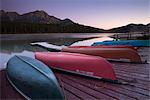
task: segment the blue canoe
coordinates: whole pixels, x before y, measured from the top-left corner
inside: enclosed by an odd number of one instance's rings
[[[22,95],[27,99],[38,99],[51,100],[56,99],[63,100],[64,98],[63,94],[59,85],[54,74],[51,70],[51,69],[46,66],[46,65],[39,61],[38,60],[23,56],[14,56],[8,61],[6,70],[7,76],[7,78],[13,87]]]
[[[120,41],[108,41],[100,42],[96,42],[93,44],[92,45],[92,46],[105,45],[127,45],[137,47],[145,47],[150,46],[150,40],[122,40]]]

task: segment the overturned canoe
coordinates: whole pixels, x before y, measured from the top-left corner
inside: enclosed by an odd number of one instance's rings
[[[29,43],[33,46],[39,46],[46,49],[50,51],[57,51],[55,52],[61,51],[63,48],[68,47],[66,46],[59,46],[47,43],[48,42],[36,42],[34,43]],[[137,48],[132,46],[120,45],[94,45],[96,46],[92,45],[94,46],[68,46],[70,48],[129,48],[135,50],[137,50]]]
[[[22,95],[27,99],[44,99],[48,100],[57,99],[61,100],[65,98],[64,97],[62,93],[61,89],[57,81],[55,76],[51,70],[46,65],[39,61],[38,60],[23,56],[14,56],[8,61],[6,70],[7,76],[7,78],[13,87]]]
[[[88,48],[86,49],[91,48],[129,48],[135,50],[137,50],[137,48],[132,46],[118,45],[99,45],[95,46],[67,46],[70,48]],[[65,48],[65,47],[64,46],[64,48]]]
[[[52,68],[61,70],[69,72],[83,75],[96,78],[102,78],[107,79],[116,80],[116,77],[113,69],[111,64],[106,60],[103,58],[95,56],[91,56],[82,54],[71,53],[59,52],[36,52],[35,54],[35,58],[41,61]]]
[[[96,42],[93,44],[92,45],[92,46],[103,45],[128,45],[136,47],[145,47],[150,46],[150,40],[123,40],[121,41],[108,41],[100,42]]]
[[[29,43],[33,46],[39,46],[50,51],[55,52],[61,51],[62,48],[67,46],[59,46],[47,43],[48,42],[36,42],[34,43]]]
[[[72,48],[68,47],[68,48],[66,47],[61,50],[64,52],[66,52],[79,53],[91,55],[103,57],[108,59],[111,60],[127,61],[128,62],[142,62],[140,57],[136,51],[132,49],[128,48],[90,48],[92,47],[86,48],[82,47],[78,48]]]
[[[46,43],[42,44],[44,43],[35,43],[31,45],[39,45],[44,48],[46,48],[51,51],[50,49],[52,48],[53,49],[57,49],[55,50],[64,52],[77,53],[81,53],[90,55],[99,56],[106,58],[109,60],[121,61],[126,62],[137,62],[141,63],[142,62],[141,59],[140,55],[137,52],[137,48],[132,46],[117,45],[111,46],[106,46],[102,45],[98,46],[72,46],[66,47],[62,46],[58,46]]]

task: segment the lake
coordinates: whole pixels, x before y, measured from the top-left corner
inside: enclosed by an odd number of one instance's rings
[[[36,34],[32,33],[34,34],[1,34],[0,36],[1,40],[17,40],[15,39],[20,40],[25,40],[38,41],[36,40],[40,41],[44,41],[42,40],[47,41],[53,39],[61,39],[66,38],[64,39],[69,38],[73,38],[71,39],[75,38],[78,39],[76,38],[80,39],[78,38],[83,39],[87,38],[102,37],[106,37],[114,35],[116,33],[40,33]]]
[[[34,47],[30,45],[31,42],[40,41],[46,41],[53,44],[58,45],[90,45],[94,42],[108,40],[112,40],[112,38],[107,37],[110,36],[114,34],[114,33],[103,34],[101,33],[59,33],[53,34],[55,33],[51,33],[49,34],[26,34],[16,35],[10,34],[0,35],[1,39],[0,57],[0,69],[2,69],[6,67],[6,64],[7,62],[12,56],[17,55],[22,55],[34,58],[34,52],[39,51],[46,51],[48,50],[38,47]],[[92,39],[89,39],[90,38]],[[82,41],[83,40],[85,41]],[[77,42],[78,41],[80,42]]]

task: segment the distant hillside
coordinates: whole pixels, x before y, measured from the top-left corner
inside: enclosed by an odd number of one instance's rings
[[[135,32],[140,32],[149,33],[150,31],[150,23],[146,25],[140,24],[129,24],[125,26],[114,28],[106,31],[109,32],[115,33],[113,32],[118,33],[122,33]]]
[[[40,12],[39,10],[32,12],[26,13],[21,15],[16,12],[5,12],[4,10],[0,10],[1,31],[2,34],[9,33],[100,33],[105,32],[118,33],[135,32],[149,32],[150,26],[150,24],[145,25],[141,24],[129,24],[129,25],[116,28],[115,28],[108,30],[101,29],[92,27],[91,26],[87,26],[76,23],[71,20],[67,18],[63,20],[60,19],[53,16],[48,15],[46,12],[41,10]]]
[[[67,18],[63,20],[60,19],[53,16],[48,15],[46,12],[42,11],[37,11],[31,12],[24,14],[21,15],[15,12],[6,12],[2,10],[1,9],[0,14],[2,25],[1,33],[100,33],[105,31],[102,29],[96,28],[75,23],[71,20]]]
[[[2,21],[9,22],[15,22],[26,23],[41,24],[62,24],[66,21],[70,24],[74,24],[71,20],[67,19],[63,20],[57,18],[53,16],[48,15],[47,13],[41,10],[42,11],[37,11],[39,10],[32,12],[26,13],[21,15],[15,12],[6,12],[3,10],[0,11],[1,19]]]

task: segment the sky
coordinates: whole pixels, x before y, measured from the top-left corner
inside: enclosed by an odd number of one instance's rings
[[[48,14],[56,17],[62,19],[68,18],[77,23],[90,26],[96,27],[98,28],[109,29],[126,25],[131,23],[140,24],[145,24],[150,23],[150,0],[1,0],[1,9],[5,10],[6,11],[15,11],[21,14],[34,11],[37,10],[43,10],[47,12]]]

